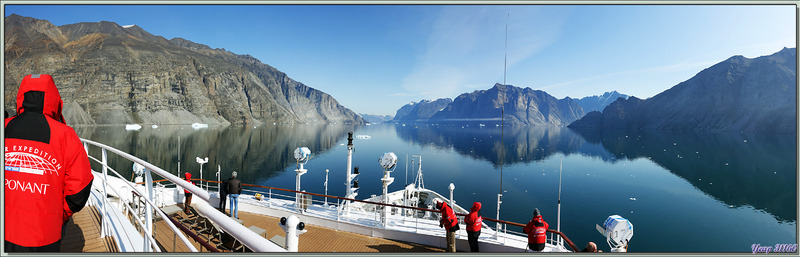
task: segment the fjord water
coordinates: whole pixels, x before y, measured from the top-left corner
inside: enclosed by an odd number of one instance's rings
[[[501,128],[492,126],[383,125],[361,126],[335,125],[283,125],[264,124],[257,126],[226,126],[195,130],[188,126],[161,126],[156,129],[145,127],[138,131],[127,131],[121,126],[76,127],[80,136],[120,149],[177,174],[178,142],[180,138],[182,172],[190,171],[196,179],[200,169],[195,157],[209,157],[209,162],[203,166],[203,178],[215,180],[218,164],[225,179],[235,170],[244,183],[294,189],[296,163],[292,155],[295,148],[305,146],[311,149],[313,157],[304,167],[310,171],[302,176],[301,190],[324,194],[325,169],[329,170],[328,195],[344,196],[347,132],[372,137],[354,140],[353,166],[360,167],[358,199],[380,194],[382,171],[377,159],[385,152],[394,152],[399,158],[390,191],[399,190],[413,181],[416,167],[406,156],[421,155],[425,186],[447,196],[449,183],[455,184],[454,198],[457,204],[469,208],[475,200],[483,203],[482,216],[495,218],[498,194],[502,183],[503,197],[499,219],[527,224],[534,208],[539,208],[552,229],[556,229],[559,165],[563,157],[561,230],[580,247],[593,240],[604,252],[609,250],[604,237],[594,229],[610,215],[618,214],[630,220],[635,228],[629,247],[630,252],[751,252],[753,244],[797,243],[797,134],[702,133],[599,131],[576,131],[566,128],[544,127],[506,127],[501,144]],[[112,165],[126,177],[130,177],[130,162],[111,157]]]

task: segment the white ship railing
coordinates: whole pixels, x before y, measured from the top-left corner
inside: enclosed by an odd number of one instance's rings
[[[103,195],[108,195],[108,170],[110,170],[128,184],[132,190],[143,196],[142,199],[145,203],[145,221],[140,220],[136,215],[132,215],[145,233],[143,249],[147,251],[161,251],[153,237],[153,219],[152,214],[154,210],[165,220],[171,219],[154,204],[155,195],[153,189],[152,172],[189,191],[199,198],[194,204],[198,212],[217,224],[225,231],[248,248],[256,252],[285,252],[287,250],[264,238],[223,214],[208,204],[210,197],[209,193],[172,174],[158,167],[129,154],[109,146],[86,139],[81,139],[89,158],[102,166]],[[128,181],[116,171],[108,166],[107,152],[110,152],[145,167],[145,182],[147,193],[142,192],[132,183]],[[101,237],[111,234],[108,218],[108,198],[103,196]],[[172,230],[193,253],[198,251],[178,229],[170,222],[166,222]],[[101,161],[89,154],[89,145],[99,147],[101,151]],[[123,195],[113,189],[119,196]]]
[[[392,208],[394,213],[404,213],[408,210],[415,214],[408,216],[404,216],[401,218],[394,217],[388,218],[392,221],[399,222],[405,222],[414,219],[414,232],[427,231],[434,233],[438,233],[442,231],[441,229],[430,228],[430,226],[419,226],[421,221],[429,223],[432,221],[438,224],[439,211],[430,209],[381,203],[335,196],[325,195],[301,191],[242,183],[244,187],[256,188],[261,190],[256,190],[243,188],[243,192],[248,192],[254,194],[261,194],[268,204],[272,204],[272,199],[284,200],[288,202],[295,203],[296,194],[311,199],[308,205],[310,207],[312,203],[323,207],[325,203],[328,206],[339,207],[342,203],[351,201],[373,206],[364,208]],[[335,208],[335,214],[331,213],[337,221],[349,219],[351,213],[360,213],[365,217],[371,215],[371,219],[367,220],[359,220],[360,223],[378,227],[386,223],[381,221],[381,211],[362,212],[359,210],[344,211],[348,209]],[[501,236],[495,237],[500,241],[502,238],[504,244],[509,234],[527,238],[527,234],[507,229],[510,226],[522,228],[525,224],[493,219],[486,217],[482,217],[484,221],[494,222],[500,224],[500,230]],[[547,229],[547,242],[552,245],[568,249],[564,244],[576,252],[580,251],[566,235],[556,230]],[[466,226],[463,220],[466,214],[460,213],[456,213],[460,224],[463,230]],[[221,181],[216,181],[201,179],[191,179],[202,182],[219,184]],[[423,215],[424,219],[417,216],[418,212],[424,213],[429,212],[429,215]],[[321,197],[326,200],[315,200],[311,197]],[[484,223],[483,227],[487,229],[493,229]],[[328,198],[335,200],[335,202],[328,200]],[[214,188],[218,188],[218,186],[210,186]],[[297,207],[292,206],[293,209]]]

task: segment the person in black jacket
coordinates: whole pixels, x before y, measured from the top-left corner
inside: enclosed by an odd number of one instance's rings
[[[221,182],[220,187],[219,210],[224,213],[226,212],[227,191],[228,180],[229,179],[226,179]]]
[[[230,199],[231,208],[230,216],[238,219],[238,197],[242,190],[241,182],[237,178],[237,173],[238,172],[234,171],[231,178],[227,181],[227,192]]]

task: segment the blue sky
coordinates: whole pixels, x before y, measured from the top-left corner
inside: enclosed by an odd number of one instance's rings
[[[693,76],[705,68],[735,55],[751,58],[774,53],[785,47],[797,47],[796,7],[792,5],[107,5],[5,5],[4,15],[16,14],[47,20],[57,25],[85,22],[111,21],[121,25],[136,24],[151,33],[169,39],[178,37],[241,54],[249,54],[287,74],[290,78],[330,94],[346,107],[359,113],[393,115],[402,105],[423,99],[454,98],[463,93],[488,89],[503,80],[505,30],[508,25],[507,71],[506,84],[543,90],[558,98],[591,96],[614,90],[642,98],[651,97]]]

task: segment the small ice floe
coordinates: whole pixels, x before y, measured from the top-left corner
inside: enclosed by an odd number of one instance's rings
[[[635,197],[631,197],[630,199],[629,197],[629,200],[634,201],[636,201],[636,198]]]
[[[368,135],[356,135],[355,138],[358,139],[369,139],[372,137]]]
[[[733,205],[729,205],[728,208],[734,208],[734,206]]]
[[[192,128],[196,129],[207,128],[208,126],[208,124],[198,123],[194,123],[190,125],[193,127]]]
[[[725,163],[725,166],[729,166],[729,163]]]
[[[672,144],[675,146],[678,144],[675,142]]]
[[[125,129],[130,131],[131,130],[137,130],[137,132],[140,128],[141,130],[141,125],[137,124],[126,124],[126,125]]]
[[[745,140],[743,140],[744,143],[748,143],[747,142],[746,138]]]
[[[152,126],[151,124],[151,128],[155,129],[158,128],[158,125],[153,124]]]

